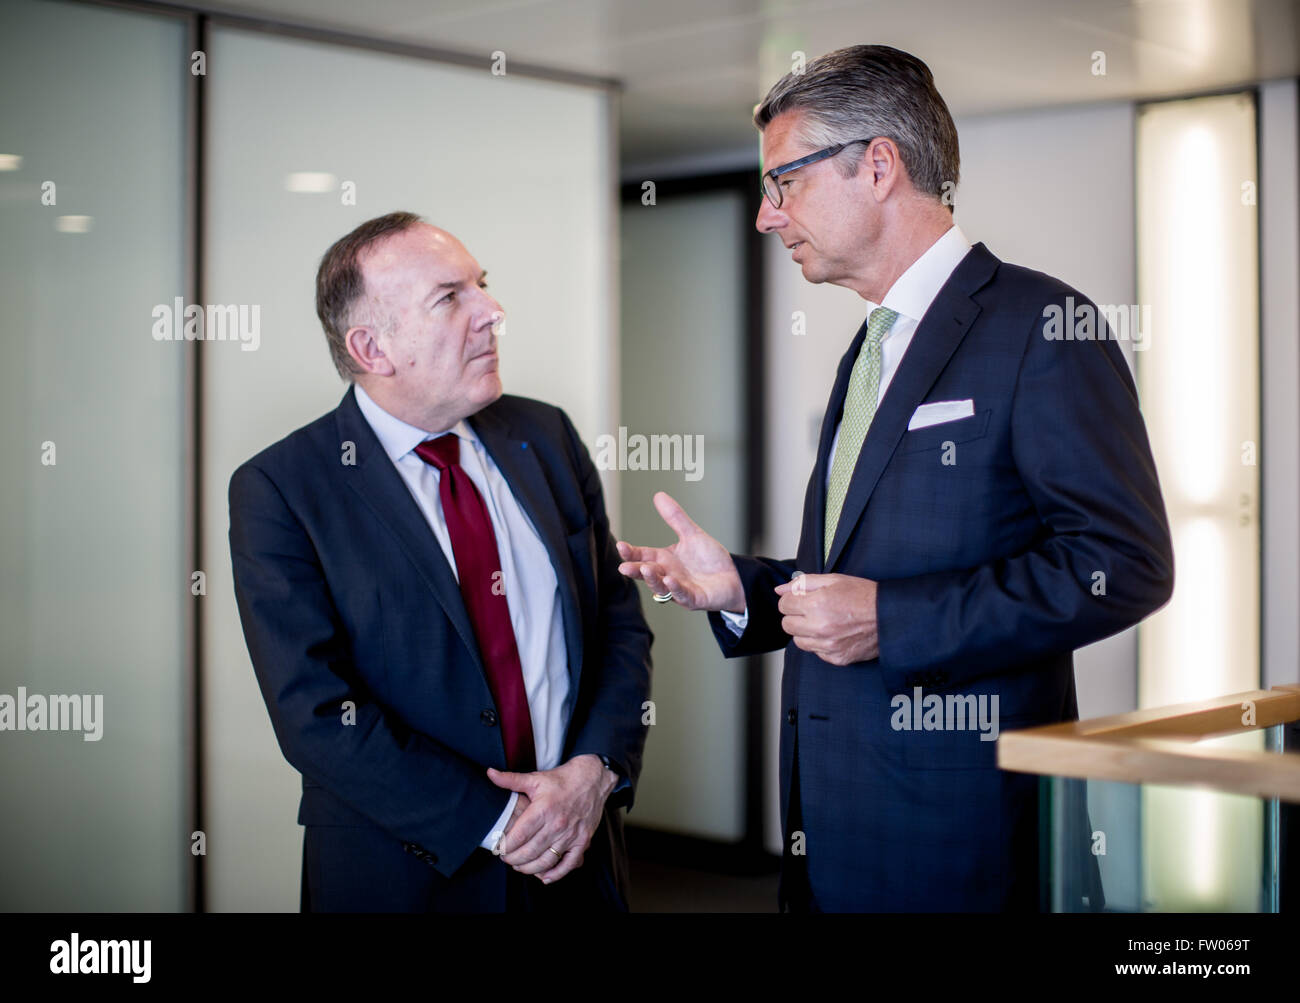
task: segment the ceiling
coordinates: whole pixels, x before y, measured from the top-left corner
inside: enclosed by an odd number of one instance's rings
[[[915,53],[929,64],[955,116],[1080,103],[1151,98],[1213,90],[1300,73],[1300,0],[745,0],[366,0],[250,0],[218,5],[222,11],[477,54],[505,51],[507,60],[616,79],[622,83],[621,150],[624,165],[662,165],[681,160],[734,160],[757,148],[749,114],[769,86],[791,68],[792,53],[800,50],[810,59],[835,47],[862,42],[883,42]]]

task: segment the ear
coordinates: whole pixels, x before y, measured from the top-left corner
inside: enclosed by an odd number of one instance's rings
[[[868,180],[877,201],[883,201],[907,176],[897,146],[894,141],[886,137],[878,137],[869,146],[864,154],[864,169],[869,171]]]
[[[389,377],[395,373],[395,367],[380,345],[378,331],[370,325],[360,325],[349,328],[345,335],[345,344],[351,357],[362,373]]]

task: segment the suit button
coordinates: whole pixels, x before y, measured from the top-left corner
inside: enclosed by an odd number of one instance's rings
[[[402,844],[404,851],[410,853],[430,866],[434,866],[436,862],[436,855],[424,849],[417,844],[407,843]]]
[[[790,708],[787,712],[787,722],[792,725],[796,724],[797,716],[795,708]]]
[[[492,727],[496,726],[497,722],[497,715],[495,711],[491,709],[482,710],[480,717],[481,721],[485,726]]]

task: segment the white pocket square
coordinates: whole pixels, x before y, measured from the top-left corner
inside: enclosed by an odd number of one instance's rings
[[[949,422],[972,416],[974,415],[973,399],[958,401],[946,401],[926,403],[918,406],[907,426],[909,431]]]

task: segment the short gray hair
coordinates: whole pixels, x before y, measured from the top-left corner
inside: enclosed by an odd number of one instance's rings
[[[365,282],[360,263],[361,255],[373,245],[387,237],[404,231],[424,221],[418,214],[399,211],[366,221],[337,241],[327,250],[319,264],[316,281],[316,303],[317,313],[325,333],[332,360],[341,378],[349,383],[359,371],[347,350],[346,331],[357,322],[372,324],[385,333],[391,333],[396,322],[392,315],[367,298]]]
[[[917,190],[943,200],[946,181],[950,192],[959,180],[959,147],[956,126],[926,64],[911,54],[884,45],[857,45],[833,51],[808,63],[801,73],[790,72],[775,84],[755,112],[753,121],[760,131],[785,111],[800,111],[804,117],[800,138],[817,148],[884,136],[894,141],[911,182]],[[847,178],[857,173],[858,160],[837,158],[839,171]]]

